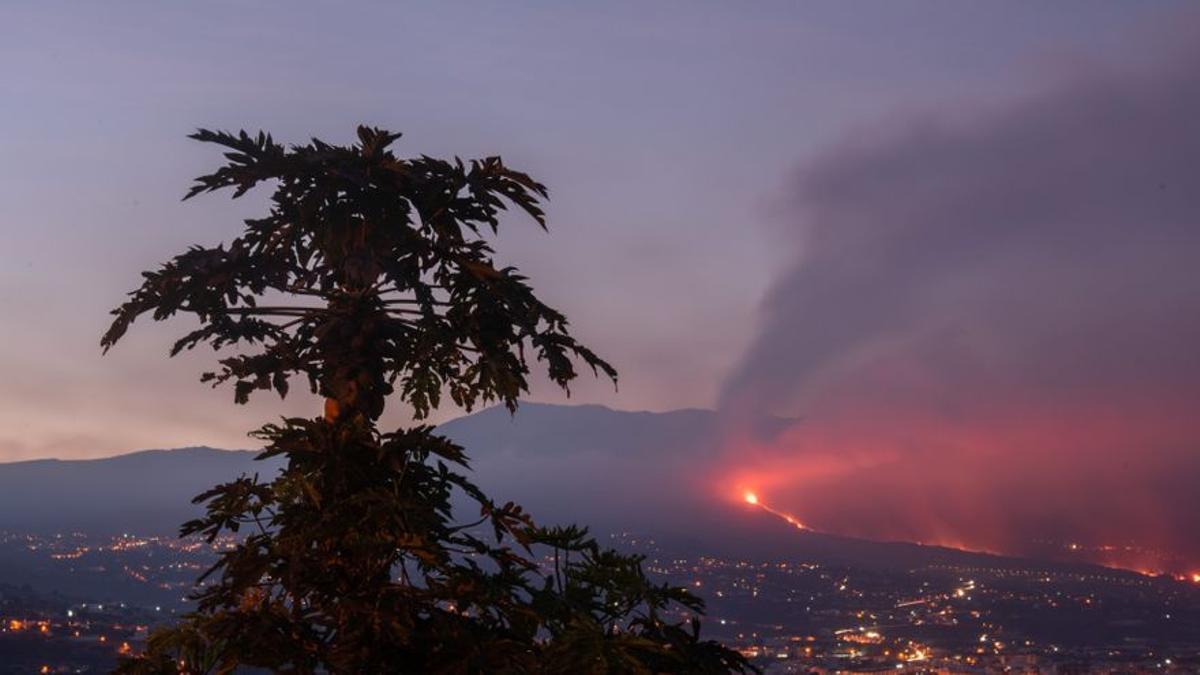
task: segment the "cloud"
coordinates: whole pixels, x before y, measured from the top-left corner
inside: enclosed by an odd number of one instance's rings
[[[765,411],[800,414],[807,422],[757,454],[761,475],[772,475],[831,452],[878,458],[862,469],[793,484],[784,490],[796,511],[835,530],[877,536],[936,539],[1012,550],[1035,538],[1083,536],[1099,542],[1131,538],[1200,561],[1200,543],[1188,534],[1200,526],[1200,502],[1191,492],[1200,474],[1200,230],[1200,51],[1191,48],[1151,66],[1078,74],[1004,110],[964,117],[948,110],[884,124],[881,131],[843,143],[800,171],[787,214],[795,260],[769,291],[758,336],[721,391],[721,409],[734,420]]]

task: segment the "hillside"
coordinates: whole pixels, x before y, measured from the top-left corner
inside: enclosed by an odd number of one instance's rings
[[[467,447],[477,482],[497,500],[518,500],[542,523],[585,523],[600,535],[629,531],[651,535],[673,548],[699,553],[766,558],[793,558],[866,567],[903,568],[934,563],[1005,565],[1005,558],[916,544],[875,542],[810,532],[800,532],[764,512],[721,499],[686,478],[688,467],[716,450],[717,418],[712,411],[683,410],[660,413],[618,411],[599,406],[564,406],[525,404],[515,417],[496,407],[446,423],[440,430]],[[97,460],[42,460],[0,464],[0,531],[170,534],[199,510],[188,500],[212,485],[253,471],[268,476],[278,468],[278,461],[256,462],[254,451],[228,451],[202,447],[170,450],[150,450]],[[763,420],[760,429],[768,434],[790,423],[784,420]]]

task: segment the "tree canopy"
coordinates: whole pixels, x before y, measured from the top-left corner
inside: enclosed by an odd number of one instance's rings
[[[226,164],[197,180],[185,198],[229,188],[237,199],[262,182],[274,185],[269,211],[226,245],[193,247],[143,275],[143,282],[118,309],[101,343],[107,352],[143,314],[161,321],[182,313],[194,316],[200,326],[176,340],[171,355],[206,344],[222,354],[202,381],[231,385],[237,404],[266,389],[286,397],[296,377],[326,401],[322,416],[287,419],[252,432],[266,446],[260,458],[283,456],[286,465],[275,477],[243,476],[197,496],[207,513],[183,526],[183,536],[237,535],[237,541],[202,578],[193,613],[152,633],[146,653],[122,662],[121,673],[229,672],[243,665],[287,672],[724,672],[750,669],[740,654],[699,636],[703,603],[685,590],[649,579],[640,557],[604,549],[582,527],[540,527],[518,504],[495,504],[468,479],[465,449],[420,423],[449,396],[462,409],[498,402],[515,411],[535,364],[563,389],[578,376],[577,365],[616,381],[615,369],[571,336],[565,316],[540,301],[515,267],[497,267],[486,234],[498,235],[502,213],[514,207],[544,227],[545,186],[493,157],[471,161],[397,157],[390,148],[400,134],[359,126],[357,144],[339,147],[314,139],[306,145],[283,146],[267,135],[199,130],[191,138],[224,147]],[[377,421],[392,400],[408,404],[416,425],[382,432]],[[451,505],[455,494],[478,505],[477,518],[457,519]]]

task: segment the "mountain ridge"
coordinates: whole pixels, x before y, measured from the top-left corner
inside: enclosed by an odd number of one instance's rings
[[[465,446],[475,471],[468,475],[496,500],[520,502],[543,523],[587,523],[598,535],[630,531],[647,534],[669,544],[703,552],[764,558],[795,557],[864,565],[904,566],[940,559],[979,562],[1024,559],[1016,557],[904,542],[874,541],[808,531],[801,532],[761,510],[719,499],[673,476],[693,460],[717,452],[718,413],[700,408],[661,412],[617,410],[606,406],[523,403],[515,417],[498,405],[443,423],[437,429]],[[212,486],[246,473],[270,476],[282,465],[282,459],[254,460],[259,451],[192,446],[183,448],[143,450],[105,458],[26,460],[0,464],[0,531],[174,534],[182,522],[201,513],[189,499]],[[782,428],[796,421],[775,419],[759,423],[767,431]]]

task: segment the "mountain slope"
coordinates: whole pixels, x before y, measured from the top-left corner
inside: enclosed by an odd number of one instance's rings
[[[219,450],[203,447],[169,450],[148,450],[110,458],[90,460],[39,460],[0,464],[0,530],[44,532],[83,531],[100,534],[120,533],[126,531],[162,533],[176,531],[180,523],[200,512],[189,499],[218,482],[256,471],[264,475],[273,473],[277,466],[253,461],[256,452]]]
[[[599,406],[563,406],[524,403],[516,416],[496,407],[445,423],[440,430],[466,447],[475,471],[471,477],[496,500],[521,502],[540,524],[582,523],[598,534],[633,531],[690,552],[765,558],[794,558],[859,566],[909,567],[934,562],[1003,565],[1003,558],[915,544],[873,542],[810,532],[801,532],[761,510],[732,501],[696,477],[695,467],[717,451],[718,419],[712,411],[683,410],[660,413],[618,411]],[[214,484],[254,471],[265,477],[278,470],[280,460],[254,461],[255,452],[189,448],[174,450],[154,450],[98,460],[43,460],[0,464],[0,530],[44,532],[82,531],[95,534],[130,532],[150,534],[174,533],[181,522],[200,512],[190,499]],[[795,422],[772,419],[760,421],[760,432],[769,435]],[[474,514],[468,503],[460,502],[464,519]]]

